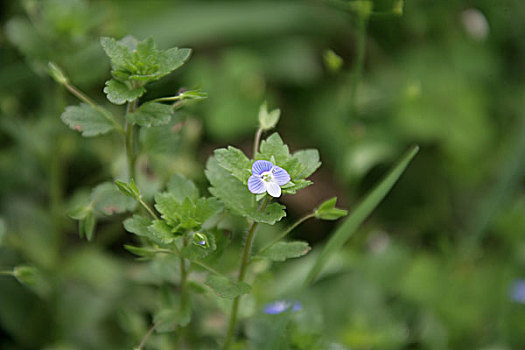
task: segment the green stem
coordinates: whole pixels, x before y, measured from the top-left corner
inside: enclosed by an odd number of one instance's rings
[[[5,275],[12,276],[14,275],[12,270],[2,270],[1,272],[0,270],[0,275]]]
[[[138,201],[143,207],[150,215],[154,220],[158,220],[159,218],[151,208],[147,205],[141,197]]]
[[[260,255],[270,248],[275,244],[285,237],[291,232],[298,226],[302,223],[311,218],[315,217],[315,213],[311,213],[307,215],[298,220],[282,233],[261,249],[259,251],[256,255]]]
[[[258,152],[259,148],[260,141],[263,130],[262,128],[258,128],[258,129],[255,135],[254,145],[253,152],[253,157],[255,158],[256,153]]]
[[[357,14],[357,55],[351,82],[351,94],[350,98],[351,108],[351,117],[355,117],[357,113],[357,106],[358,86],[361,79],[362,74],[364,66],[365,53],[366,49],[366,32],[368,16],[361,14]]]
[[[258,222],[253,221],[249,229],[246,240],[241,259],[241,262],[238,279],[238,282],[243,282],[245,278],[246,273],[250,258],[250,253],[253,243],[255,237],[255,233],[258,226]],[[236,326],[238,310],[240,301],[240,296],[238,296],[233,300],[228,329],[225,342],[222,349],[227,350],[230,346],[233,340]],[[266,197],[263,204],[260,209],[260,211],[264,211],[269,201],[269,197]]]
[[[136,164],[136,153],[134,147],[134,139],[133,132],[134,126],[126,120],[125,125],[125,145],[128,167],[129,180],[136,179],[136,170],[135,172]],[[131,102],[128,102],[126,111],[126,115],[135,111],[137,99]]]
[[[148,331],[142,339],[139,345],[135,350],[142,350],[150,336],[151,336],[153,332],[160,324],[161,323],[156,323],[158,324],[154,324]]]
[[[101,113],[106,119],[112,123],[117,131],[123,135],[125,134],[125,132],[121,125],[117,122],[111,112],[102,107],[98,105],[93,101],[86,95],[78,89],[70,84],[67,81],[64,85],[68,90],[79,99],[92,107]]]

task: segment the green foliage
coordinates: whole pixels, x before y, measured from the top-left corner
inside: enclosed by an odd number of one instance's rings
[[[230,279],[226,277],[215,275],[209,275],[209,276],[205,283],[208,286],[220,297],[228,299],[232,299],[241,295],[249,293],[251,289],[251,286],[244,282],[235,282]]]
[[[299,190],[305,188],[313,183],[305,179],[316,171],[321,164],[318,151],[314,149],[311,149],[298,151],[291,155],[288,147],[282,140],[278,133],[274,133],[260,143],[260,151],[255,157],[256,160],[262,159],[270,161],[286,170],[291,175],[291,181],[283,187],[283,193],[295,194]]]
[[[222,201],[229,209],[242,216],[254,221],[270,224],[273,224],[286,216],[285,207],[277,203],[272,203],[266,207],[264,211],[259,211],[258,203],[255,202],[254,197],[249,191],[246,185],[233,176],[225,169],[221,167],[215,157],[211,157],[207,162],[206,171],[206,175],[212,187],[209,189],[211,193]]]
[[[106,182],[99,185],[94,188],[91,194],[91,201],[92,205],[97,212],[107,215],[118,214],[135,209],[136,205],[135,201],[127,195],[121,192],[117,186],[110,182]],[[137,190],[135,185],[135,190]]]
[[[141,86],[133,87],[125,83],[115,79],[107,80],[103,91],[106,95],[108,100],[114,104],[121,105],[127,102],[131,102],[140,97],[146,92],[145,88]]]
[[[103,48],[111,62],[113,79],[107,81],[104,90],[110,102],[117,104],[121,104],[132,101],[143,95],[146,91],[143,86],[149,82],[156,81],[167,75],[184,64],[184,62],[190,57],[191,50],[185,49],[172,48],[164,51],[158,50],[152,38],[149,38],[140,42],[132,37],[128,36],[119,41],[112,38],[105,37],[100,40]],[[143,121],[146,125],[150,122]]]
[[[126,117],[129,122],[145,127],[157,126],[166,124],[170,122],[173,111],[172,107],[164,104],[153,102],[147,102],[139,107],[135,112],[127,114]]]
[[[93,107],[82,102],[80,105],[67,107],[60,117],[64,123],[74,130],[81,132],[83,136],[89,137],[107,133],[113,129],[114,125],[101,113]]]
[[[291,258],[297,258],[306,255],[311,249],[307,242],[297,241],[293,241],[289,242],[279,242],[275,244],[256,257],[261,258],[268,259],[272,261],[279,261],[281,262]]]
[[[175,330],[177,326],[186,326],[190,322],[191,318],[191,308],[188,302],[188,304],[181,308],[177,309],[172,308],[168,309],[163,309],[156,314],[155,314],[153,322],[157,325],[156,330],[158,332],[171,332]]]
[[[371,213],[384,198],[392,188],[419,150],[419,147],[416,146],[411,148],[389,172],[385,177],[360,203],[353,212],[331,236],[328,242],[320,254],[317,258],[306,279],[306,284],[312,283],[331,256],[340,249],[355,232],[361,224]]]
[[[275,128],[279,120],[280,116],[280,109],[276,109],[269,112],[267,108],[267,104],[263,103],[260,108],[258,117],[259,123],[259,128],[266,131]]]
[[[141,197],[140,191],[139,190],[135,183],[134,179],[131,179],[130,183],[128,184],[119,180],[115,180],[115,184],[116,184],[119,190],[127,196],[132,198],[138,201]]]
[[[234,147],[230,146],[224,150],[224,148],[218,149],[214,151],[214,157],[217,162],[221,167],[230,172],[233,176],[239,180],[244,184],[246,184],[248,179],[251,175],[251,168],[252,162],[246,157],[242,151]]]
[[[324,220],[336,220],[348,214],[347,210],[340,209],[335,207],[337,199],[337,196],[324,202],[315,210],[314,214],[316,218]]]

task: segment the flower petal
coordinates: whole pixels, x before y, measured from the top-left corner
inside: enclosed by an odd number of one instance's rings
[[[277,182],[271,181],[267,181],[269,182],[264,182],[265,186],[266,186],[266,190],[271,196],[276,198],[281,196],[281,189]]]
[[[267,172],[271,170],[273,166],[273,163],[269,161],[263,160],[258,160],[253,163],[252,168],[252,175],[260,175],[265,172]]]
[[[273,176],[278,185],[282,186],[288,183],[289,182],[291,178],[287,171],[282,168],[277,166],[273,166],[272,170]]]
[[[272,303],[268,304],[264,307],[264,312],[268,314],[278,314],[282,313],[288,309],[289,307],[289,303],[285,301],[279,300],[281,301],[276,301]]]
[[[266,188],[265,184],[262,179],[258,176],[256,176],[252,175],[248,180],[248,188],[251,193],[257,194],[261,194],[265,192],[266,192]]]

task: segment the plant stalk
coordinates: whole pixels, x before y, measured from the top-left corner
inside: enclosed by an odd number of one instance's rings
[[[253,221],[249,229],[246,240],[241,259],[241,263],[239,271],[238,282],[243,282],[245,278],[247,269],[250,259],[250,254],[253,243],[255,237],[255,233],[258,226],[258,222]],[[240,296],[236,296],[233,300],[228,329],[225,342],[222,349],[226,350],[229,349],[233,340],[236,326],[238,310],[240,301]],[[269,201],[269,197],[266,197],[259,211],[264,211]]]
[[[262,128],[258,128],[258,129],[255,135],[253,153],[253,158],[255,158],[255,156],[259,149],[259,147],[261,136],[263,131]]]
[[[126,120],[125,125],[125,145],[128,167],[128,171],[129,179],[136,179],[136,170],[135,172],[136,164],[136,153],[134,147],[134,141],[133,130],[134,126]],[[136,99],[132,102],[128,102],[126,111],[126,115],[135,111],[136,107]]]

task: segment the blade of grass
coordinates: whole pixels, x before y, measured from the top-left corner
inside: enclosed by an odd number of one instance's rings
[[[336,230],[332,235],[315,262],[305,281],[305,285],[311,284],[321,271],[331,255],[341,248],[355,232],[363,222],[379,204],[385,197],[402,174],[419,150],[419,146],[413,146],[388,173],[377,186],[370,191],[367,195],[357,206],[353,211]]]

